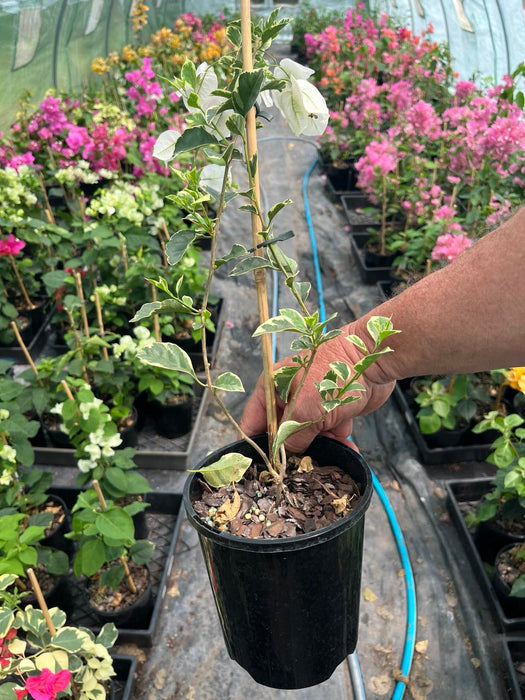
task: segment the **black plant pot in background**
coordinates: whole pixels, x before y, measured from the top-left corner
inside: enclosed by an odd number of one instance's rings
[[[192,426],[192,418],[193,396],[184,396],[180,402],[171,404],[163,404],[158,401],[153,401],[148,403],[154,423],[156,429],[159,434],[170,439],[173,439],[184,435],[190,431]]]
[[[371,475],[364,459],[349,447],[328,438],[317,438],[306,452],[322,466],[336,464],[350,474],[359,486],[361,498],[355,510],[340,520],[318,531],[294,537],[278,539],[248,539],[217,531],[202,522],[191,505],[199,488],[196,474],[187,480],[184,491],[184,503],[190,523],[198,532],[228,652],[258,683],[275,688],[295,689],[313,686],[327,680],[342,661],[354,651],[357,642],[364,522],[365,512],[369,505],[372,491]],[[199,466],[210,463],[231,451],[255,457],[255,452],[247,443],[241,441],[225,447],[208,456]],[[265,435],[254,438],[263,449],[268,441]]]
[[[135,628],[139,629],[145,625],[150,618],[154,603],[153,595],[152,578],[149,567],[145,567],[148,573],[148,585],[139,597],[130,605],[121,609],[109,610],[101,609],[94,604],[90,598],[87,580],[83,590],[87,606],[91,614],[102,624],[109,622],[113,622],[117,628],[131,625]],[[121,585],[125,585],[124,581]]]
[[[134,405],[131,410],[132,416],[130,422],[123,428],[118,430],[121,438],[122,438],[122,442],[117,449],[123,449],[127,447],[136,447],[138,444],[138,409]]]
[[[483,561],[492,565],[499,550],[508,545],[525,542],[525,535],[521,535],[515,532],[505,530],[491,520],[478,523],[474,536],[474,542],[479,553]]]
[[[46,503],[50,503],[61,508],[64,516],[61,522],[49,532],[49,534],[39,543],[43,546],[50,547],[62,551],[71,556],[74,549],[74,542],[64,536],[71,530],[71,524],[69,510],[63,499],[52,493],[48,495]]]
[[[520,546],[519,544],[513,543],[505,546],[499,550],[495,558],[495,566],[493,584],[499,600],[507,617],[525,618],[525,598],[513,596],[510,595],[511,588],[506,581],[502,578],[499,566],[500,561],[507,551],[516,546]]]
[[[368,267],[380,268],[387,267],[391,267],[395,258],[397,254],[380,254],[370,250],[366,248],[364,258],[365,265]]]

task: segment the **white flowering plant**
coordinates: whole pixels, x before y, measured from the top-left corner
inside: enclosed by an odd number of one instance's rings
[[[94,479],[98,480],[105,496],[115,499],[120,499],[129,496],[146,494],[151,490],[147,479],[138,472],[134,460],[135,448],[118,449],[122,442],[116,423],[112,419],[107,405],[95,395],[88,384],[81,385],[73,391],[69,390],[69,397],[54,406],[51,411],[61,416],[63,429],[67,434],[75,450],[79,472],[77,479],[77,486],[83,486]],[[135,513],[147,507],[142,500],[134,500],[132,506]]]
[[[153,155],[166,162],[175,162],[181,152],[193,155],[193,166],[184,171],[172,167],[185,186],[167,198],[189,213],[188,218],[199,225],[198,230],[182,229],[174,233],[166,246],[169,264],[176,265],[190,245],[205,237],[211,240],[211,254],[204,294],[201,301],[180,293],[181,280],[171,289],[163,277],[151,281],[168,296],[167,300],[145,304],[131,320],[138,322],[157,314],[184,312],[192,318],[192,332],[201,342],[204,359],[205,380],[198,376],[187,353],[175,344],[156,342],[140,351],[139,356],[147,364],[186,373],[197,383],[207,387],[232,424],[257,453],[264,464],[265,477],[282,487],[286,474],[285,439],[312,424],[287,420],[277,426],[275,399],[276,391],[292,412],[318,349],[342,331],[326,329],[335,316],[322,320],[318,312],[309,308],[310,283],[299,281],[297,263],[285,253],[279,244],[294,234],[276,230],[277,215],[292,201],[284,198],[264,212],[260,204],[256,131],[265,115],[264,110],[275,104],[295,135],[319,136],[327,126],[329,113],[322,95],[308,80],[312,71],[287,58],[278,62],[268,53],[271,43],[288,21],[274,11],[266,18],[243,19],[230,23],[226,32],[232,50],[211,64],[202,64],[197,68],[188,60],[182,67],[180,77],[171,82],[188,110],[187,128],[181,133],[172,129],[158,136]],[[253,335],[261,337],[266,398],[269,446],[268,454],[243,432],[221,399],[221,392],[243,392],[244,388],[241,378],[229,371],[212,378],[206,347],[206,327],[210,317],[208,302],[213,274],[220,266],[233,266],[229,274],[235,276],[251,273],[255,276],[260,322]],[[372,362],[390,349],[381,347],[385,339],[395,331],[389,319],[374,317],[368,324],[372,350],[359,337],[347,337],[364,355],[353,368],[342,362],[332,363],[325,377],[316,385],[321,398],[321,414],[316,422],[322,422],[327,414],[339,406],[356,400],[364,389],[358,378]],[[230,251],[220,258],[216,251],[224,209],[235,204],[251,216],[252,238],[234,243]],[[277,316],[268,319],[265,277],[265,270],[275,270],[282,276],[292,296],[294,308],[282,308]],[[270,334],[276,332],[290,332],[296,335],[291,345],[294,364],[273,373]],[[230,454],[221,460],[223,484],[240,479],[252,461],[239,454]],[[233,161],[241,164],[245,171],[246,187],[230,187]],[[203,157],[214,167],[211,173],[198,166]],[[213,201],[215,213],[211,218],[202,203]],[[217,463],[202,469],[204,477],[217,470]]]

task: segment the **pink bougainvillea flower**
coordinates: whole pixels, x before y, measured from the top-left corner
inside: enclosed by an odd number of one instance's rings
[[[35,700],[54,700],[59,692],[64,690],[69,686],[71,675],[69,670],[62,670],[55,674],[48,669],[43,669],[41,675],[29,677],[26,682],[26,689],[30,696]]]
[[[25,241],[20,240],[15,237],[13,233],[9,233],[7,239],[0,239],[0,257],[7,255],[17,255],[26,245]]]
[[[456,258],[465,250],[471,247],[473,242],[469,237],[463,234],[454,234],[450,233],[439,236],[433,249],[431,255],[432,260],[439,261],[446,261],[450,262]]]

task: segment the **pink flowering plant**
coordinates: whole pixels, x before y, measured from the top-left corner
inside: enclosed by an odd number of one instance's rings
[[[326,96],[330,107],[338,109],[345,96],[354,93],[363,78],[372,78],[379,84],[406,81],[422,91],[422,96],[437,104],[447,98],[447,90],[453,78],[453,73],[447,48],[431,40],[433,29],[430,24],[420,35],[414,35],[405,27],[400,27],[386,14],[367,13],[362,3],[355,8],[349,9],[342,23],[330,24],[317,34],[305,33],[306,52],[309,63],[315,70],[319,86]]]
[[[117,631],[113,623],[105,624],[97,635],[85,628],[66,625],[66,614],[58,608],[51,608],[49,612],[55,633],[50,632],[43,613],[29,605],[23,609],[19,605],[20,596],[13,592],[15,575],[0,575],[0,697],[12,700],[52,700],[71,697],[75,700],[99,700],[106,697],[110,680],[115,674],[113,662],[108,650],[115,644]]]

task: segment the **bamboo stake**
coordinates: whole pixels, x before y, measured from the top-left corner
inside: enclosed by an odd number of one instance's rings
[[[97,291],[95,291],[94,294],[96,308],[97,320],[99,327],[102,338],[105,333],[100,302],[99,296]],[[103,347],[102,350],[103,356],[105,360],[109,359],[107,347]]]
[[[26,304],[29,309],[34,309],[35,305],[32,301],[29,296],[26,288],[23,282],[19,272],[13,255],[10,254],[9,257],[12,267],[14,273],[20,288],[23,297]]]
[[[48,197],[43,180],[42,175],[39,171],[38,176],[40,185],[43,195],[45,204],[45,208],[46,216],[48,220],[48,223],[52,224],[56,224],[56,223],[49,201]]]
[[[161,337],[159,319],[156,313],[153,318],[154,328],[154,337],[157,342],[161,342]],[[155,286],[152,286],[152,298],[153,302],[157,302],[157,290]]]
[[[277,416],[273,372],[271,338],[270,334],[262,334],[261,339],[268,433],[270,449],[277,431]],[[250,0],[241,0],[241,25],[243,70],[248,71],[253,69],[251,22]],[[260,323],[264,323],[269,317],[265,269],[254,270]],[[257,143],[255,107],[251,107],[246,119],[246,130],[248,157],[250,161],[257,153]],[[259,234],[263,226],[259,216],[251,213],[252,245],[256,250],[255,255],[262,255],[262,250],[256,247],[262,240]],[[259,170],[257,165],[254,176],[254,198],[260,208]]]
[[[42,611],[49,631],[52,637],[56,634],[56,629],[51,619],[48,608],[43,596],[42,592],[35,574],[31,567],[27,569],[27,574],[30,580],[33,589],[37,598],[39,606]]]
[[[128,565],[124,555],[120,556],[120,561],[124,568],[126,578],[129,588],[134,595],[137,591],[136,587],[130,573]],[[94,479],[92,482],[93,487],[97,495],[100,505],[103,510],[107,510],[107,504],[104,497],[100,486],[98,480]]]
[[[170,240],[170,236],[167,227],[166,222],[163,218],[162,220],[161,225],[162,228],[167,241],[169,241]]]
[[[66,381],[67,380],[61,380],[61,384],[63,387],[65,391],[67,398],[74,401],[74,397],[69,386]]]
[[[85,306],[85,300],[80,273],[76,270],[74,274],[76,284],[77,292],[81,300],[81,312],[85,336],[88,338],[90,337],[88,321]]]
[[[159,238],[162,255],[163,263],[163,268],[166,269],[168,268],[168,262],[165,243],[159,231],[159,235],[158,238]]]
[[[21,336],[15,321],[11,321],[11,326],[14,332],[17,341],[22,350],[25,357],[29,365],[36,376],[38,376],[38,371],[34,362]],[[38,380],[39,386],[43,386],[42,380]]]

